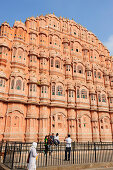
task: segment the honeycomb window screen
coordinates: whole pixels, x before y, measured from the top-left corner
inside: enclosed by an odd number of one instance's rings
[[[16,83],[16,88],[17,90],[21,90],[21,86],[22,86],[21,80],[17,80]]]
[[[80,92],[78,88],[77,91],[77,98],[80,98]]]
[[[60,63],[57,59],[55,62],[55,66],[56,68],[60,68]]]
[[[63,90],[62,86],[58,86],[56,89],[56,95],[61,96],[63,96]]]
[[[104,93],[102,96],[102,102],[105,102],[106,104],[106,95]]]
[[[52,85],[52,95],[55,95],[55,85]]]
[[[81,92],[81,98],[87,99],[87,91],[84,89],[82,89]]]

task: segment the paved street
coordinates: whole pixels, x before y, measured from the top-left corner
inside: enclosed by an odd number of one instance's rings
[[[113,167],[107,167],[109,168],[106,167],[104,168],[96,168],[84,169],[87,170],[113,170]]]

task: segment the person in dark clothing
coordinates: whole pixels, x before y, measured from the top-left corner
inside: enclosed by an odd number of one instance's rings
[[[44,154],[47,154],[48,152],[48,136],[45,136],[44,142],[45,148]]]

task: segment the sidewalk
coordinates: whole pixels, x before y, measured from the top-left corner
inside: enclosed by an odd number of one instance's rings
[[[109,170],[113,170],[113,163],[111,162],[108,163],[104,162],[103,163],[99,163],[89,164],[76,165],[72,165],[68,166],[70,165],[64,166],[53,166],[39,168],[38,166],[37,170],[106,170],[104,169]]]

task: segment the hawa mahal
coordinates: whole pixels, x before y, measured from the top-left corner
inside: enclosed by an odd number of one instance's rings
[[[16,20],[12,28],[7,22],[2,23],[0,27],[0,140],[15,141],[24,141],[28,142],[37,141],[42,141],[47,133],[59,133],[60,140],[63,141],[66,135],[69,133],[73,141],[82,142],[88,141],[93,142],[111,142],[113,138],[113,56],[110,56],[108,49],[101,43],[95,35],[84,27],[72,20],[67,19],[63,17],[57,17],[53,14],[49,14],[44,16],[31,17],[26,19],[25,23]]]

